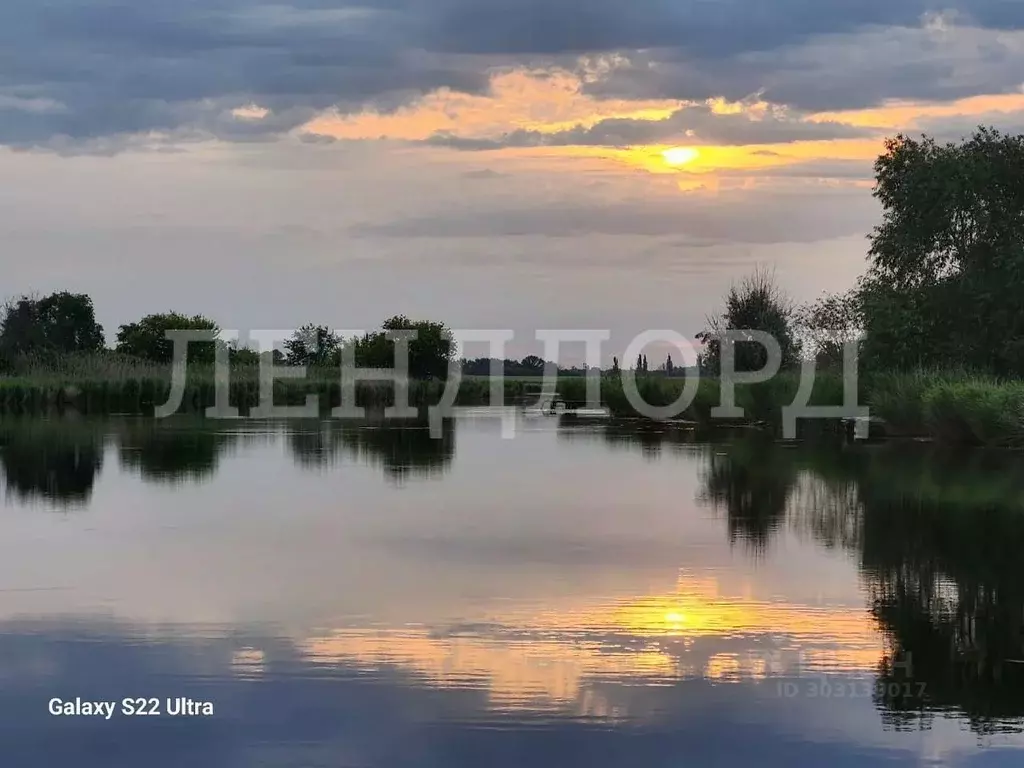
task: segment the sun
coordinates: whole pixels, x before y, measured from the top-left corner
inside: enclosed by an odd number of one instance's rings
[[[663,151],[662,156],[668,165],[676,167],[685,165],[691,163],[699,157],[699,151],[691,147],[673,147]]]

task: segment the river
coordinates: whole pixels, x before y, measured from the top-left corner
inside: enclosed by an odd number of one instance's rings
[[[746,431],[708,438],[678,426],[517,416],[510,440],[494,418],[465,416],[447,424],[436,439],[418,423],[204,421],[127,419],[0,422],[0,465],[6,486],[0,528],[0,764],[27,768],[57,766],[363,767],[646,766],[1017,766],[1024,760],[1024,467],[1013,453],[943,453],[919,443],[853,446],[778,444]]]

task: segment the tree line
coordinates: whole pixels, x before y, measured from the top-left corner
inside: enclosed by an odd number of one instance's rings
[[[16,372],[25,361],[43,365],[63,356],[79,354],[112,354],[165,365],[173,360],[174,342],[165,335],[172,330],[197,330],[220,334],[218,322],[202,315],[189,315],[174,311],[152,314],[119,327],[113,349],[107,349],[102,326],[96,321],[93,301],[88,295],[63,291],[40,297],[24,296],[8,302],[0,312],[0,367],[5,372]],[[409,372],[415,378],[446,378],[456,350],[452,333],[442,322],[412,320],[402,314],[386,320],[379,330],[346,340],[325,325],[308,324],[300,328],[273,353],[275,362],[281,365],[338,367],[348,351],[360,368],[391,368],[394,364],[394,341],[387,336],[390,331],[413,331],[416,335],[409,343]],[[560,375],[586,375],[591,369],[576,367],[565,368],[530,354],[521,360],[463,359],[458,362],[465,375],[489,376],[495,368],[510,377],[543,376],[546,370],[557,370]],[[189,342],[190,362],[212,364],[216,355],[215,342]],[[229,359],[238,364],[258,364],[259,353],[246,347],[228,344]],[[657,371],[670,376],[685,370],[675,368],[670,355]],[[650,371],[646,355],[637,357],[635,371],[645,373]],[[611,373],[619,373],[618,357],[614,359]]]
[[[199,330],[219,334],[221,330],[217,322],[205,316],[169,312],[150,314],[137,321],[120,326],[112,350],[106,346],[103,327],[96,321],[93,301],[88,295],[63,291],[40,297],[24,296],[7,302],[0,312],[0,366],[6,373],[15,372],[26,363],[45,364],[64,356],[80,354],[117,355],[155,363],[171,363],[175,344],[165,334],[171,330]],[[273,355],[277,363],[286,365],[339,366],[346,351],[351,353],[357,365],[368,368],[392,368],[395,360],[395,344],[388,332],[411,331],[417,335],[409,341],[409,374],[417,378],[447,378],[449,366],[455,352],[453,336],[443,322],[415,321],[399,314],[384,322],[380,329],[347,340],[325,326],[309,324],[296,331]],[[189,342],[189,361],[199,363],[212,363],[216,356],[216,346],[225,342]],[[226,347],[230,358],[235,363],[258,363],[259,352],[230,342]]]

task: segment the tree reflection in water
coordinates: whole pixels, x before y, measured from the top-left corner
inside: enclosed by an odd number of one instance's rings
[[[103,464],[103,433],[88,423],[35,419],[16,419],[0,422],[0,463],[3,469],[6,491],[23,503],[44,502],[69,507],[85,504],[90,500],[94,484]]]
[[[887,638],[888,650],[880,664],[876,700],[891,727],[922,727],[934,711],[953,710],[962,713],[977,732],[1020,728],[1024,710],[1024,525],[1024,457],[1011,453],[973,453],[952,455],[910,444],[838,449],[834,446],[790,448],[763,441],[749,441],[724,448],[710,446],[704,481],[706,499],[727,509],[730,536],[746,538],[763,548],[784,523],[830,547],[841,547],[857,555],[867,586],[871,612]]]
[[[201,422],[159,422],[155,420],[137,420],[124,425],[117,432],[121,467],[139,472],[142,478],[150,481],[171,483],[198,482],[212,478],[216,472],[221,455],[239,442],[240,433],[219,431]]]
[[[346,459],[381,467],[389,479],[400,481],[412,476],[430,476],[442,474],[449,469],[455,454],[455,425],[450,419],[443,422],[441,436],[432,436],[428,424],[421,420],[381,422],[354,422],[343,420],[330,420],[303,426],[296,425],[288,435],[288,442],[293,455],[300,465],[310,468],[328,468]]]

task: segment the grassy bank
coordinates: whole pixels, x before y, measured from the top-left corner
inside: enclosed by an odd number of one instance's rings
[[[82,370],[72,374],[65,371],[39,371],[24,375],[0,378],[0,414],[40,414],[70,410],[82,413],[148,414],[168,401],[171,393],[171,380],[166,368],[142,364],[136,368],[129,366],[100,370]],[[277,379],[274,384],[274,401],[277,406],[303,405],[309,395],[316,395],[321,412],[325,413],[341,404],[341,384],[337,369],[311,370],[303,379]],[[215,403],[216,392],[213,368],[194,365],[189,370],[179,413],[200,413]],[[258,367],[249,366],[233,369],[230,380],[229,402],[245,416],[260,403],[260,388]],[[388,382],[357,382],[356,401],[359,407],[385,407],[394,403],[394,387]],[[440,403],[446,389],[444,381],[411,381],[409,388],[409,402],[414,407],[424,407]],[[477,380],[462,380],[455,405],[487,405],[490,400],[490,382]],[[528,385],[521,381],[508,380],[504,385],[505,400],[510,403],[525,396]]]
[[[868,401],[876,415],[884,419],[892,431],[901,434],[929,436],[942,443],[1016,447],[1024,447],[1024,382],[981,377],[963,373],[922,373],[912,374],[885,374],[872,377],[868,391]]]
[[[741,422],[777,426],[782,424],[782,409],[795,401],[800,382],[798,374],[782,374],[762,383],[737,385],[735,389],[735,404],[745,412]],[[717,379],[701,378],[691,404],[673,417],[708,426],[721,420],[712,418],[712,410],[721,405],[721,388]],[[675,378],[638,376],[636,380],[636,389],[644,402],[659,408],[670,406],[679,399],[685,388],[685,379]],[[601,392],[603,404],[615,416],[631,417],[642,415],[631,402],[622,381],[615,376],[603,379]],[[843,384],[838,375],[821,374],[816,378],[810,405],[838,405],[842,404]],[[586,398],[586,382],[582,379],[564,379],[559,382],[559,393],[570,402],[583,402]]]
[[[861,376],[859,401],[871,409],[871,415],[884,421],[887,434],[898,437],[927,437],[941,443],[1001,447],[1024,447],[1024,382],[999,380],[962,373],[938,372],[920,372],[904,374],[878,374]],[[799,387],[798,374],[782,374],[767,382],[737,386],[735,401],[745,412],[744,420],[778,428],[782,423],[783,408],[793,403]],[[692,403],[677,416],[701,424],[712,424],[711,410],[720,405],[721,393],[717,380],[702,379]],[[683,380],[639,377],[636,386],[644,401],[655,406],[666,406],[677,400],[686,384]],[[821,373],[816,377],[810,405],[842,405],[843,380],[837,374]],[[602,383],[602,401],[614,415],[639,416],[618,379],[605,379]],[[560,392],[567,400],[584,401],[586,397],[585,381],[566,379],[560,383]],[[804,430],[813,429],[812,420],[801,423]]]
[[[922,372],[905,374],[861,374],[860,401],[885,422],[885,431],[894,436],[928,437],[945,444],[1024,447],[1024,383],[951,372]],[[0,414],[34,414],[66,410],[88,413],[147,414],[168,400],[171,388],[168,367],[107,355],[101,359],[71,358],[0,379]],[[784,373],[765,383],[737,385],[735,402],[745,413],[742,421],[779,429],[784,408],[794,402],[800,384],[797,373]],[[275,404],[302,405],[309,394],[317,395],[322,413],[340,404],[341,390],[337,369],[311,369],[303,379],[286,379],[275,382]],[[191,365],[181,413],[198,413],[215,404],[215,390],[212,366]],[[259,404],[259,374],[257,365],[234,366],[228,400],[245,415]],[[710,413],[721,403],[720,386],[716,379],[700,379],[693,402],[674,417],[705,425],[717,422]],[[657,407],[669,406],[681,396],[686,379],[640,375],[635,383],[643,401]],[[617,416],[639,416],[618,376],[605,376],[601,382],[601,403]],[[810,405],[842,405],[843,385],[839,375],[822,372],[816,377]],[[490,405],[490,379],[465,376],[459,388],[456,405]],[[357,403],[364,407],[383,407],[393,403],[393,387],[386,383],[365,382],[357,385]],[[410,403],[418,408],[439,403],[447,385],[441,381],[413,381],[410,385]],[[537,390],[540,379],[509,378],[504,381],[505,404],[520,402]],[[585,402],[587,381],[582,377],[560,377],[558,386],[560,395],[571,402]],[[802,434],[836,428],[820,420],[799,421]]]

